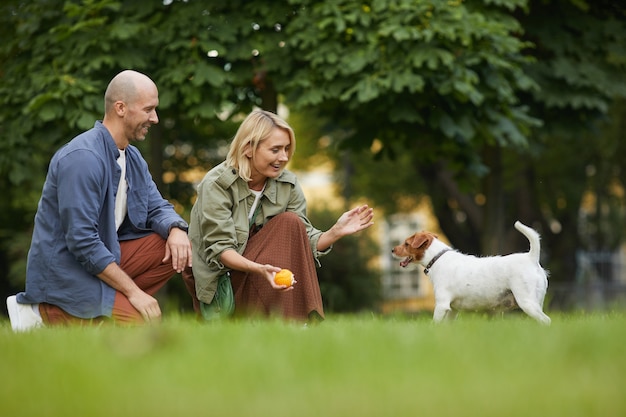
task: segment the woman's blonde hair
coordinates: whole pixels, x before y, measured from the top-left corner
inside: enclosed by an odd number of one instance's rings
[[[289,135],[290,141],[290,146],[287,151],[290,159],[295,151],[296,143],[294,132],[288,123],[272,112],[261,110],[254,110],[244,120],[238,129],[231,143],[226,159],[227,164],[237,169],[240,177],[246,181],[251,181],[251,165],[250,160],[246,155],[247,150],[250,149],[252,154],[252,158],[254,158],[259,144],[268,138],[274,128],[283,129]]]

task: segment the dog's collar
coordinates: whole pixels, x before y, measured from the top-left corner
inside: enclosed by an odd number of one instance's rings
[[[428,275],[430,270],[430,269],[433,265],[442,255],[448,251],[452,250],[451,248],[447,248],[442,250],[436,255],[435,255],[427,265],[424,270],[424,274]]]

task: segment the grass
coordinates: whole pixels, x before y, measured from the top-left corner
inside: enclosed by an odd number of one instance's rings
[[[318,326],[308,327],[276,321],[238,321],[207,325],[182,316],[167,317],[161,325],[138,328],[106,326],[90,328],[46,328],[24,334],[13,334],[7,321],[0,322],[0,416],[206,416],[421,416],[569,416],[626,416],[626,315],[620,313],[564,315],[552,314],[552,327],[543,327],[521,315],[511,315],[501,319],[487,319],[480,316],[462,316],[454,322],[435,326],[427,317],[331,317]]]

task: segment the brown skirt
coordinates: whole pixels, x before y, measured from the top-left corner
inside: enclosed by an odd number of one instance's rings
[[[291,291],[275,290],[262,276],[238,271],[231,271],[231,280],[235,297],[235,315],[278,316],[289,319],[303,320],[324,318],[324,313],[320,289],[311,247],[304,224],[297,215],[291,212],[285,212],[275,217],[265,224],[262,228],[252,235],[243,254],[248,259],[261,264],[267,264],[291,270],[297,282]]]
[[[271,317],[280,316],[286,319],[303,320],[318,320],[324,318],[322,299],[314,259],[305,226],[298,216],[290,211],[277,215],[251,236],[243,254],[246,258],[261,264],[267,264],[291,270],[297,282],[291,291],[273,289],[264,277],[239,271],[231,271],[231,279],[235,300],[235,316],[256,316]],[[195,294],[195,282],[191,268],[187,268],[182,275],[187,289],[192,296],[194,311],[200,316],[199,302]]]

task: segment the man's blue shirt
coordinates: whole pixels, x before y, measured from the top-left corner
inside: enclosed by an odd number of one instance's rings
[[[128,185],[127,198],[128,214],[120,229],[116,232],[115,219],[115,199],[121,173],[117,160],[120,152],[109,132],[99,120],[92,129],[79,135],[56,152],[51,161],[35,217],[34,228],[27,264],[25,292],[18,294],[17,302],[34,304],[44,302],[58,306],[68,313],[81,318],[92,318],[100,316],[110,316],[116,291],[97,277],[111,262],[120,263],[121,255],[119,241],[140,238],[154,232],[167,239],[170,227],[183,221],[169,202],[162,197],[151,177],[147,164],[135,146],[126,147],[126,177]]]

